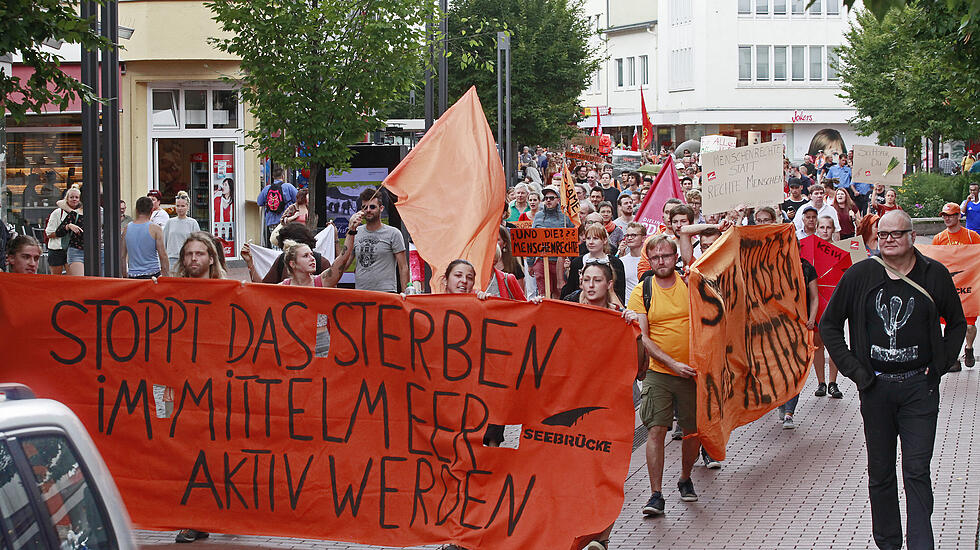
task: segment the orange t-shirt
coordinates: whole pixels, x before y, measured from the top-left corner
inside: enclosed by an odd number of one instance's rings
[[[934,237],[932,243],[934,245],[959,245],[980,244],[980,234],[971,230],[962,227],[959,231],[952,233],[947,229],[943,231]]]

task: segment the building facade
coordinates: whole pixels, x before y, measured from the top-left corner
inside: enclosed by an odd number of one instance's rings
[[[260,163],[254,151],[245,149],[245,131],[255,126],[243,107],[235,84],[226,80],[239,74],[239,61],[210,45],[208,39],[222,34],[204,2],[179,0],[136,0],[119,3],[119,25],[135,29],[131,38],[123,41],[120,56],[120,192],[131,216],[135,199],[156,188],[162,192],[164,206],[171,206],[178,191],[186,191],[190,198],[190,213],[204,229],[219,237],[229,258],[237,257],[243,241],[261,235],[256,197],[260,188]],[[43,114],[31,115],[25,124],[7,124],[7,153],[3,190],[3,218],[28,234],[38,232],[57,200],[70,185],[81,182],[81,105],[75,102],[65,113],[53,108]],[[80,49],[66,44],[57,52],[64,58],[63,71],[79,76]],[[13,71],[30,72],[14,58]]]
[[[617,53],[628,47],[637,56],[652,51],[656,54],[650,65],[655,93],[645,94],[648,112],[656,128],[656,145],[676,145],[709,134],[736,136],[738,145],[775,140],[785,142],[787,156],[795,161],[821,150],[846,150],[856,141],[871,143],[874,137],[858,137],[847,121],[856,114],[839,95],[841,91],[837,70],[838,52],[853,17],[839,0],[755,0],[723,0],[708,2],[693,0],[655,0],[654,13],[657,17],[645,41],[655,40],[656,44],[637,45],[606,29],[605,36],[607,52],[618,52],[609,59],[613,72],[617,70],[616,60],[633,54]],[[587,128],[595,123],[592,117],[580,125]],[[582,96],[585,105],[594,99],[587,93]],[[639,95],[631,100],[638,112]]]

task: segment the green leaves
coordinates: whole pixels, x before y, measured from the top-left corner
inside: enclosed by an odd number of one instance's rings
[[[299,168],[314,164],[330,166],[333,173],[349,169],[349,145],[361,141],[367,133],[384,127],[383,111],[394,100],[409,93],[418,75],[426,22],[434,22],[435,3],[416,0],[304,0],[215,0],[207,3],[219,24],[232,37],[211,40],[220,49],[241,58],[241,74],[235,81],[242,86],[242,96],[256,120],[256,128],[248,132],[249,145],[286,167]]]
[[[85,102],[98,101],[91,89],[60,70],[60,57],[42,48],[41,44],[47,40],[79,43],[84,50],[95,50],[109,44],[89,28],[89,22],[80,18],[76,11],[78,5],[57,0],[6,0],[0,4],[0,55],[20,53],[24,65],[31,67],[34,72],[30,77],[23,79],[5,73],[0,76],[0,106],[8,111],[15,123],[22,122],[29,113],[40,113],[46,104],[56,105],[62,111],[68,108],[71,101],[78,98]]]

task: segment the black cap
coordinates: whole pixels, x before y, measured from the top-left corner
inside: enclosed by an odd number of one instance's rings
[[[802,187],[803,183],[801,179],[796,177],[791,177],[788,181],[788,185],[791,187],[795,186],[799,186]]]

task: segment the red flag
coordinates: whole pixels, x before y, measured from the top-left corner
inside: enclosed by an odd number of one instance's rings
[[[598,107],[595,108],[596,114],[596,125],[593,134],[595,136],[601,136],[602,134],[601,118],[600,111]]]
[[[648,148],[651,144],[653,139],[653,132],[654,130],[653,125],[647,113],[642,87],[641,89],[640,87],[642,119],[642,131],[640,143],[640,148],[644,150]]]
[[[635,127],[634,129],[634,133],[632,139],[631,146],[631,150],[634,151],[639,151],[639,136],[637,131]]]
[[[648,234],[652,234],[658,230],[663,216],[663,208],[669,198],[683,198],[683,190],[680,181],[673,163],[668,162],[663,165],[652,186],[636,213],[634,220],[646,226]],[[664,224],[670,224],[668,219]]]

